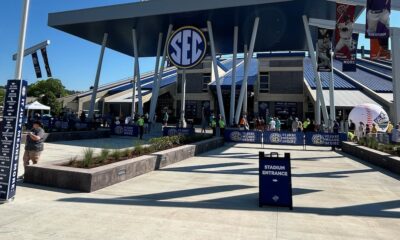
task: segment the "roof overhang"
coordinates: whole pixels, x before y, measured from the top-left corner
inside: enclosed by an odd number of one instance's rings
[[[304,29],[302,21],[302,15],[306,15],[311,18],[315,18],[331,20],[335,19],[335,3],[325,0],[242,0],[238,1],[224,0],[154,0],[147,1],[63,12],[49,14],[48,24],[52,27],[100,45],[105,32],[109,36],[107,47],[122,53],[133,56],[132,37],[132,28],[136,29],[138,37],[139,51],[140,57],[156,56],[158,33],[163,32],[165,37],[169,24],[173,24],[174,29],[188,25],[194,26],[206,30],[206,21],[212,21],[216,50],[220,54],[230,54],[233,50],[233,34],[234,26],[239,26],[239,52],[243,52],[243,44],[249,44],[253,24],[256,17],[260,17],[260,23],[254,52],[279,51],[298,51],[307,50]],[[357,7],[357,15],[362,11],[363,7]]]

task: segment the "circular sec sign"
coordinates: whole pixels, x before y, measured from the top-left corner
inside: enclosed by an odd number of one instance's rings
[[[197,65],[202,62],[206,53],[207,46],[205,37],[201,30],[191,26],[187,26],[178,29],[173,33],[168,42],[168,56],[172,64],[178,68],[191,68]]]

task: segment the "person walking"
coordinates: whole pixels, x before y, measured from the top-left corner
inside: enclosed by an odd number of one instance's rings
[[[25,151],[23,157],[23,161],[24,167],[25,167],[29,165],[31,160],[33,164],[37,164],[44,149],[45,131],[44,131],[42,123],[38,120],[37,120],[33,122],[33,126],[31,130],[28,134],[26,138]]]
[[[143,116],[139,116],[139,120],[138,118],[137,123],[139,130],[139,138],[142,139],[143,139],[144,127],[144,120]]]
[[[358,127],[357,134],[357,138],[359,142],[365,135],[364,123],[362,122],[360,122]]]
[[[292,126],[292,131],[295,132],[299,131],[298,130],[299,125],[298,122],[299,122],[298,118],[295,118],[293,122],[292,123],[291,128]]]

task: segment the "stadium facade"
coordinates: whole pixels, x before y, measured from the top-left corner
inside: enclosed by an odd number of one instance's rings
[[[135,62],[139,57],[160,56],[157,46],[165,44],[166,40],[158,41],[160,34],[168,35],[169,28],[177,29],[183,26],[194,26],[202,30],[208,38],[209,24],[213,27],[215,43],[214,49],[218,57],[213,65],[214,58],[208,45],[207,56],[202,63],[193,68],[184,70],[186,81],[185,113],[187,119],[200,121],[203,110],[219,112],[218,88],[220,87],[226,119],[231,119],[229,108],[233,82],[235,86],[235,107],[238,101],[243,82],[247,82],[242,112],[257,116],[274,115],[284,119],[290,116],[315,118],[317,110],[317,85],[312,62],[308,53],[307,39],[302,19],[303,14],[309,18],[335,20],[335,2],[330,1],[298,0],[288,1],[272,0],[214,1],[154,0],[150,1],[49,14],[49,26],[122,53],[135,57]],[[383,61],[370,61],[367,57],[358,59],[356,72],[341,72],[341,62],[334,60],[334,85],[336,116],[341,119],[346,119],[351,108],[361,103],[374,103],[381,106],[393,116],[393,91],[391,62]],[[132,100],[134,96],[136,107],[141,102],[144,113],[149,112],[158,73],[150,72],[140,76],[140,81],[133,77],[98,87],[94,94],[90,91],[63,99],[64,106],[75,112],[89,111],[92,103],[96,102],[95,109],[100,114],[107,114],[129,116],[133,111]],[[183,70],[168,66],[162,73],[156,111],[159,117],[166,108],[172,116],[179,117],[182,107],[182,80]],[[321,73],[322,93],[329,112],[329,73]],[[242,53],[236,61],[230,57],[235,51],[232,40],[237,26],[237,52]],[[251,41],[254,19],[259,19],[258,33],[253,46]],[[252,46],[254,55],[246,66],[243,56]],[[312,42],[316,42],[316,28],[311,27]],[[356,7],[357,17],[362,12],[363,7]],[[137,41],[138,51],[134,52],[133,44]],[[216,84],[216,75],[219,79],[220,85]],[[132,39],[132,29],[136,31]]]

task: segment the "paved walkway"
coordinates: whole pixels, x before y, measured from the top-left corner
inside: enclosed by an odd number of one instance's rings
[[[290,152],[292,156],[294,203],[294,210],[271,207],[258,208],[258,145],[241,144],[233,147],[228,145],[224,147],[170,166],[162,170],[153,172],[90,194],[65,191],[24,184],[20,184],[15,202],[0,206],[0,240],[27,239],[31,240],[62,239],[114,239],[164,239],[168,240],[181,239],[213,240],[218,239],[236,240],[269,239],[397,239],[400,234],[400,180],[384,171],[367,165],[339,152],[333,152],[326,148],[310,148],[304,152],[301,147],[267,146],[264,151]]]

